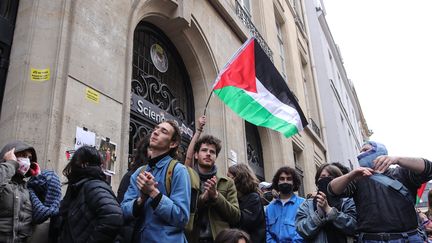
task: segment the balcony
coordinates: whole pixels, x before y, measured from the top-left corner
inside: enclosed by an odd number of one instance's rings
[[[236,4],[236,14],[247,28],[250,32],[255,38],[272,62],[273,62],[273,54],[270,48],[267,44],[264,39],[261,35],[258,30],[253,23],[250,17],[250,14],[242,7],[240,3],[236,0],[235,2]]]

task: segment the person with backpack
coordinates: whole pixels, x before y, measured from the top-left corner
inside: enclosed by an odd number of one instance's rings
[[[228,177],[234,180],[237,191],[237,193],[241,215],[240,220],[236,226],[250,235],[251,242],[256,243],[262,243],[266,241],[266,229],[264,209],[258,189],[259,181],[248,164],[242,163],[228,167]]]
[[[418,228],[418,220],[415,208],[415,202],[416,192],[422,183],[426,182],[432,179],[432,163],[426,159],[407,157],[388,156],[385,146],[379,143],[369,141],[363,145],[359,156],[358,156],[360,167],[355,169],[350,172],[331,181],[327,189],[332,196],[337,195],[353,197],[358,215],[357,220],[358,242],[408,242],[412,243],[423,242],[422,236]]]
[[[151,157],[146,166],[138,168],[136,172],[132,174],[129,186],[125,194],[121,205],[125,218],[137,218],[137,223],[135,237],[132,242],[187,242],[184,231],[190,217],[191,193],[191,183],[188,171],[184,165],[175,161],[175,156],[181,140],[180,130],[174,121],[168,120],[157,125],[151,133],[150,140]],[[168,175],[167,171],[170,164],[173,165],[172,173]],[[167,176],[169,176],[170,180],[167,184]]]
[[[191,162],[189,165],[195,169],[199,176],[201,184],[201,188],[198,200],[197,210],[193,224],[193,231],[188,236],[188,242],[213,242],[218,233],[225,229],[237,224],[240,219],[240,211],[237,196],[237,192],[233,180],[218,173],[215,163],[218,155],[221,149],[220,140],[213,136],[209,135],[205,135],[199,139],[196,143],[192,143],[188,146],[194,148],[194,158],[196,163]]]
[[[75,151],[70,161],[63,170],[64,175],[67,179],[67,188],[66,193],[60,205],[59,216],[54,223],[58,228],[56,229],[58,233],[57,242],[66,243],[72,242],[76,243],[87,242],[113,242],[120,230],[123,224],[123,217],[121,209],[110,186],[106,181],[106,177],[102,169],[102,159],[100,154],[96,148],[88,146],[83,146]]]

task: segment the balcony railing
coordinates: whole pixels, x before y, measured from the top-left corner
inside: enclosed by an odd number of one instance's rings
[[[261,35],[258,30],[253,23],[248,13],[237,0],[235,1],[236,5],[236,13],[243,23],[248,29],[250,32],[256,39],[264,51],[273,63],[273,54],[270,48],[267,44],[264,39]]]
[[[319,138],[321,138],[321,132],[319,127],[312,118],[308,118],[310,119],[310,123],[312,127],[312,129]]]

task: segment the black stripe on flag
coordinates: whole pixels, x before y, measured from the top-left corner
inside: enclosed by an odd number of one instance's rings
[[[290,106],[296,110],[300,115],[303,127],[306,127],[308,123],[298,103],[285,81],[271,61],[255,38],[254,48],[255,60],[255,70],[257,79],[260,80],[264,87],[268,90],[277,98],[286,105]]]

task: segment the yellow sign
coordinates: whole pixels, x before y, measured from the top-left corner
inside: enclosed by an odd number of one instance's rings
[[[90,88],[86,88],[86,99],[91,101],[95,103],[99,103],[99,92],[97,92],[97,91]]]
[[[30,77],[31,75],[31,80],[34,81],[41,82],[46,81],[50,79],[50,70],[49,68],[45,69],[39,69],[31,68],[31,72]]]

